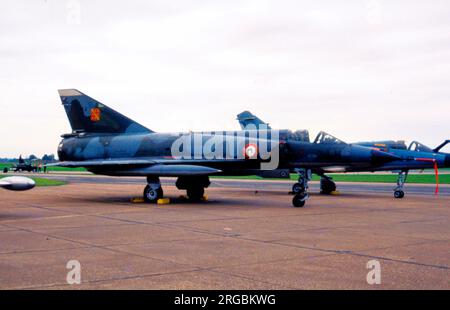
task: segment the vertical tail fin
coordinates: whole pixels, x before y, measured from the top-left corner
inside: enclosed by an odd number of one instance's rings
[[[261,125],[266,125],[268,129],[272,129],[271,128],[268,123],[266,123],[260,119],[255,115],[248,111],[244,111],[237,115],[237,119],[240,123],[241,129],[245,129],[247,125],[254,125],[257,129]]]
[[[73,131],[74,132],[103,133],[148,133],[152,131],[101,103],[75,89],[65,89],[61,90],[58,90],[60,97]]]
[[[433,152],[437,153],[438,152],[448,144],[450,144],[450,140],[446,140],[437,147],[434,150],[433,148]]]

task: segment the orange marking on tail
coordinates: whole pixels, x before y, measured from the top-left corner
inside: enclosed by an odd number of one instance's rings
[[[101,110],[98,108],[92,108],[91,111],[90,116],[90,120],[94,122],[100,121],[101,117]]]

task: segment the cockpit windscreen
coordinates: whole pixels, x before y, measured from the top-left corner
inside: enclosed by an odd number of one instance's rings
[[[314,141],[315,144],[346,144],[343,141],[325,132],[320,132]]]
[[[412,151],[425,152],[432,152],[434,151],[430,148],[426,146],[419,142],[415,141],[413,141],[410,145],[408,149]]]

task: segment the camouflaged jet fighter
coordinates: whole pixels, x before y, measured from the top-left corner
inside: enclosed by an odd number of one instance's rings
[[[403,198],[405,194],[403,190],[408,174],[410,170],[414,170],[435,169],[436,185],[435,193],[438,194],[439,190],[439,168],[446,167],[446,168],[450,167],[450,154],[442,152],[441,151],[446,145],[450,143],[450,140],[446,140],[437,147],[433,149],[417,141],[414,141],[407,147],[404,141],[383,141],[361,142],[355,143],[359,145],[369,147],[396,155],[403,159],[400,161],[394,161],[390,163],[386,163],[383,167],[376,168],[369,171],[392,171],[398,173],[397,186],[394,190],[394,198]]]
[[[450,143],[450,140],[446,140],[436,148],[432,149],[416,141],[413,142],[407,147],[404,141],[383,141],[361,142],[350,144],[367,147],[394,155],[397,159],[383,163],[382,165],[376,164],[369,167],[346,166],[333,167],[315,168],[311,171],[320,176],[321,180],[320,185],[322,194],[329,194],[336,189],[336,185],[329,176],[324,173],[329,172],[365,172],[390,171],[398,173],[397,185],[394,189],[394,198],[403,198],[405,195],[403,188],[410,170],[434,169],[436,177],[436,194],[439,190],[438,177],[438,167],[450,167],[450,154],[440,152],[446,145]],[[268,124],[263,121],[249,111],[245,111],[237,115],[237,119],[242,129],[247,128],[254,129]],[[303,135],[305,142],[309,142],[308,131],[296,131],[296,136]],[[319,133],[316,140],[320,138],[324,133]],[[295,194],[298,189],[294,186],[293,191]],[[281,130],[281,132],[291,132],[288,130]]]
[[[35,172],[37,171],[37,167],[32,165],[30,161],[30,163],[28,163],[23,159],[21,155],[20,155],[18,164],[14,164],[11,168],[12,171],[17,172],[27,171],[28,172]],[[9,170],[6,166],[3,170],[4,173],[7,173]]]
[[[96,174],[119,176],[141,176],[147,178],[147,185],[144,190],[143,196],[146,202],[155,202],[164,195],[159,178],[167,176],[177,177],[176,185],[178,189],[186,190],[190,200],[199,200],[204,194],[204,189],[210,185],[209,175],[252,175],[289,177],[289,172],[298,172],[299,182],[294,185],[296,192],[292,202],[295,207],[302,207],[309,196],[307,192],[311,169],[315,170],[336,167],[351,167],[362,169],[388,163],[399,159],[397,156],[381,151],[361,146],[347,144],[325,133],[320,134],[313,143],[306,141],[304,133],[280,132],[269,129],[263,130],[223,131],[188,133],[156,133],[75,89],[58,90],[60,97],[72,129],[71,133],[62,135],[63,139],[58,146],[59,163],[50,165],[70,167],[83,167]]]

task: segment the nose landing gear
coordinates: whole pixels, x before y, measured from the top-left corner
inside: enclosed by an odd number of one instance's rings
[[[299,178],[298,179],[298,183],[295,183],[292,188],[294,195],[292,202],[294,207],[302,207],[305,205],[306,201],[309,197],[307,190],[308,188],[308,182],[311,178],[311,172],[310,170],[302,169],[296,169]]]
[[[396,199],[400,199],[404,198],[405,194],[403,190],[404,185],[406,181],[408,173],[408,171],[402,171],[398,173],[397,186],[394,190],[394,196]]]

